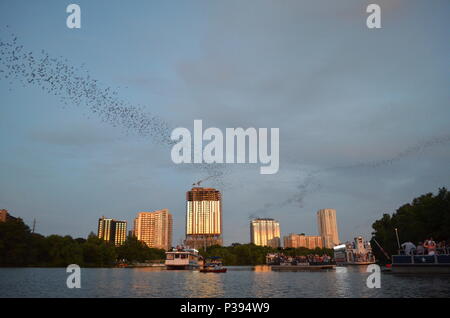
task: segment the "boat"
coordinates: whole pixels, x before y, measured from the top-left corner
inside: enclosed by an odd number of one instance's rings
[[[203,267],[200,270],[200,272],[205,273],[225,273],[227,272],[227,268],[223,267],[219,257],[210,257],[206,259],[205,258]],[[209,262],[205,261],[209,260]]]
[[[392,263],[390,267],[392,273],[441,273],[450,274],[450,254],[436,254],[432,255],[392,255]]]
[[[325,260],[322,256],[318,260],[314,257],[299,256],[299,257],[286,256],[281,254],[276,254],[270,253],[266,255],[266,264],[269,265],[272,271],[313,271],[334,270],[336,266],[328,256]]]
[[[333,270],[337,267],[333,264],[317,264],[303,263],[299,263],[295,265],[290,264],[288,265],[272,265],[270,266],[271,270],[276,271],[320,271],[329,270]]]
[[[349,242],[334,247],[334,258],[337,266],[358,265],[366,265],[375,264],[376,262],[375,258],[372,252],[370,242],[365,241],[363,237],[359,236],[355,237],[353,242]]]
[[[167,266],[165,264],[157,263],[133,263],[131,264],[124,264],[126,265],[122,267],[135,268],[154,268],[163,267]]]
[[[222,267],[218,266],[213,266],[215,267],[205,267],[199,270],[200,272],[205,273],[225,273],[227,272],[227,268]]]
[[[198,250],[194,249],[184,248],[175,248],[171,251],[166,252],[166,256],[165,265],[167,270],[193,270],[199,268],[199,260],[201,257],[199,254]]]

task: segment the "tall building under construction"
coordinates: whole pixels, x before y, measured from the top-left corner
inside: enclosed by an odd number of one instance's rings
[[[186,238],[184,244],[189,247],[198,249],[201,248],[205,248],[212,245],[223,245],[222,234],[222,203],[220,191],[213,188],[194,187],[186,193]]]

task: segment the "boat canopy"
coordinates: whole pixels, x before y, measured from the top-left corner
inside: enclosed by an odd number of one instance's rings
[[[342,245],[338,245],[333,248],[334,250],[345,249],[346,248],[346,244],[340,244]]]

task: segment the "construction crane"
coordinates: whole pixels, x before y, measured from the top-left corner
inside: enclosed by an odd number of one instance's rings
[[[213,177],[214,176],[208,176],[208,177],[198,181],[192,184],[192,186],[198,186],[196,187],[200,186],[201,183]]]

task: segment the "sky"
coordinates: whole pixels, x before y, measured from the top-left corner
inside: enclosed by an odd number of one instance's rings
[[[81,29],[67,29],[66,24],[68,1],[43,1],[5,0],[0,2],[0,40],[14,33],[25,50],[38,55],[42,50],[88,72],[104,87],[112,87],[121,100],[163,120],[170,127],[185,127],[192,130],[194,119],[202,119],[204,127],[233,128],[280,128],[280,171],[275,175],[260,175],[259,164],[227,165],[217,168],[222,176],[207,180],[202,186],[217,187],[223,194],[223,235],[225,244],[250,242],[249,221],[251,217],[272,217],[279,221],[282,235],[293,233],[317,234],[316,211],[323,208],[336,208],[340,240],[345,242],[360,234],[370,239],[371,224],[385,213],[391,213],[417,196],[449,185],[450,177],[450,48],[449,1],[378,0],[364,1],[272,1],[260,0],[238,1],[164,1],[74,0],[81,8]],[[60,98],[36,86],[0,76],[0,206],[30,225],[36,218],[36,231],[44,235],[55,234],[85,237],[92,231],[96,232],[98,218],[102,216],[127,220],[130,228],[137,212],[168,208],[174,217],[173,245],[184,238],[185,194],[193,183],[208,176],[209,170],[195,165],[176,165],[171,161],[170,148],[150,136],[104,120],[83,103],[63,103]],[[381,6],[381,29],[368,29],[366,8],[372,2]]]

